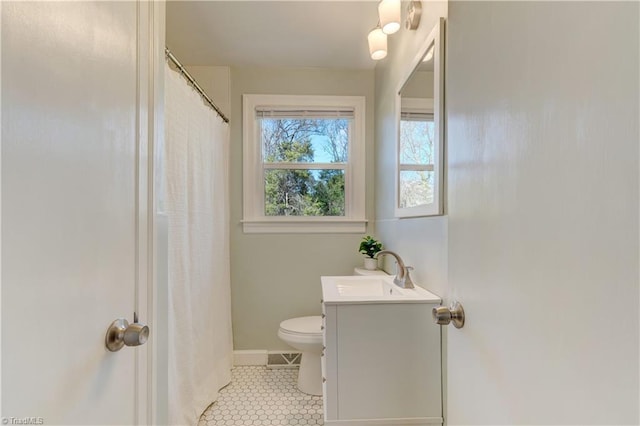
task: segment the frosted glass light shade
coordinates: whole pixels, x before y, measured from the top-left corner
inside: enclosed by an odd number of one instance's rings
[[[424,58],[422,62],[428,62],[432,60],[434,55],[435,45],[432,45],[427,51]]]
[[[387,54],[387,36],[380,27],[375,27],[368,35],[368,41],[370,54],[372,59],[377,60],[383,59]]]
[[[385,34],[392,34],[398,31],[401,25],[401,0],[381,0],[378,6],[378,11],[380,23],[380,26]]]

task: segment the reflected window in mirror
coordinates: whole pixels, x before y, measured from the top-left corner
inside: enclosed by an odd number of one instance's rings
[[[434,132],[433,98],[402,98],[399,147],[399,208],[409,208],[433,203],[434,191]]]
[[[443,73],[442,48],[442,28],[445,21],[441,20],[430,34],[415,60],[413,61],[401,83],[396,103],[398,123],[397,142],[396,217],[409,217],[439,215],[443,214],[442,190],[443,180],[443,94],[441,77]]]

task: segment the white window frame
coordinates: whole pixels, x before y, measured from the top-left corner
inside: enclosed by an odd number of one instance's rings
[[[365,204],[365,97],[359,96],[274,95],[244,94],[243,99],[243,227],[244,233],[361,233],[366,231]],[[348,162],[343,165],[319,163],[310,163],[303,168],[314,169],[332,168],[345,170],[345,216],[266,216],[264,212],[264,165],[262,157],[262,147],[256,113],[256,108],[289,109],[294,108],[332,111],[336,109],[353,108],[354,114],[349,145]],[[291,164],[277,163],[278,169],[294,168]],[[276,165],[271,165],[266,168],[272,168]]]

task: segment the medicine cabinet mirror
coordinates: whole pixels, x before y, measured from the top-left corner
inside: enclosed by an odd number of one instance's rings
[[[396,217],[407,217],[443,215],[443,188],[444,178],[443,174],[444,128],[444,56],[444,21],[442,17],[428,36],[415,59],[409,64],[396,92],[397,142],[396,207]]]

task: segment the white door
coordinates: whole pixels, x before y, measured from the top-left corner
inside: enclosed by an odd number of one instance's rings
[[[447,424],[638,424],[639,403],[638,246],[638,183],[639,3],[583,2],[453,2],[449,5],[447,66],[449,221],[449,298],[461,301],[467,314],[464,329],[447,328]]]
[[[148,78],[139,68],[138,46],[143,44],[144,8],[135,2],[16,2],[2,2],[2,306],[2,416],[8,420],[28,417],[47,424],[132,424],[144,421],[138,414],[145,411],[145,396],[146,383],[138,383],[146,358],[146,345],[110,353],[105,347],[105,332],[112,321],[119,317],[132,321],[134,310],[145,308],[137,301],[144,293],[146,282],[137,283],[146,260],[145,245],[136,243],[146,218],[142,218],[146,190],[138,173],[147,167],[145,156],[138,153],[145,142],[137,134],[144,135],[138,88],[147,86]],[[150,320],[141,315],[141,323]]]

